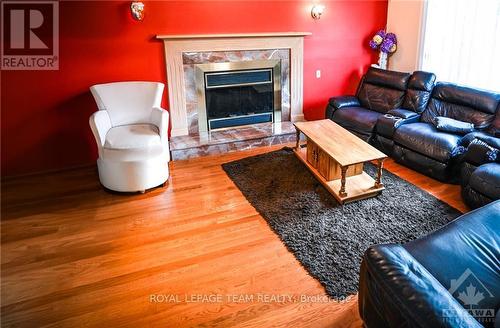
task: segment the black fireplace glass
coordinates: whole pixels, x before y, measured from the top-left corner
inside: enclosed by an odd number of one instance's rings
[[[207,118],[208,120],[221,118],[273,112],[273,84],[271,83],[235,86],[216,88],[209,88],[205,89]]]
[[[206,76],[206,87],[227,86],[233,85],[250,84],[272,82],[272,69],[265,69],[263,70],[243,71],[208,74]]]

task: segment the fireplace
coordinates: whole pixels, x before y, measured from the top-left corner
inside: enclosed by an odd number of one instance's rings
[[[171,158],[176,161],[190,158],[258,147],[295,142],[296,132],[292,122],[303,120],[303,49],[304,37],[312,34],[308,32],[271,32],[261,33],[190,35],[157,35],[164,43],[170,118],[172,127],[170,140]]]
[[[241,126],[252,124],[270,122],[276,123],[281,122],[281,67],[280,60],[253,60],[249,61],[195,64],[195,76],[198,101],[198,125],[200,133],[222,128]]]

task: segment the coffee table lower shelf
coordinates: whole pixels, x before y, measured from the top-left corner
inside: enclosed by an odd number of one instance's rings
[[[360,174],[352,176],[346,177],[345,189],[348,196],[340,197],[339,192],[341,185],[341,181],[340,179],[328,181],[307,161],[307,155],[306,148],[299,148],[298,150],[294,150],[295,154],[308,168],[322,185],[342,204],[353,201],[373,197],[380,193],[385,189],[383,186],[375,188],[375,180],[364,171]]]

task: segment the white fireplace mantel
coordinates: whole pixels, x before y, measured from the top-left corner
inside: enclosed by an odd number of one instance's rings
[[[209,39],[214,38],[218,39],[225,38],[244,38],[267,37],[302,37],[307,36],[312,34],[309,32],[269,32],[265,33],[247,33],[225,34],[198,34],[166,35],[157,35],[156,38],[159,39],[167,40],[190,39]]]
[[[188,126],[184,80],[183,60],[182,55],[186,52],[225,51],[252,50],[290,49],[290,104],[292,121],[303,120],[303,38],[312,34],[308,32],[270,32],[268,33],[211,34],[198,35],[157,35],[157,39],[161,39],[164,43],[167,78],[167,84],[169,95],[169,105],[172,128],[171,135],[175,136],[188,135]]]

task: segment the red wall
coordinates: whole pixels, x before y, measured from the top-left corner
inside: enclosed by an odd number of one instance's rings
[[[185,34],[293,31],[308,31],[314,34],[305,38],[304,87],[304,111],[307,119],[322,119],[325,105],[330,96],[354,91],[361,73],[376,60],[376,54],[367,47],[367,41],[374,32],[386,24],[387,1],[324,1],[326,8],[323,17],[315,22],[309,14],[312,1],[145,1],[145,18],[143,22],[132,21],[129,12],[129,1],[60,2],[60,69],[56,71],[3,71],[1,77],[1,159],[2,177],[92,163],[97,157],[95,144],[88,125],[88,117],[97,109],[88,88],[97,83],[126,80],[147,80],[166,81],[162,41],[155,40],[155,34]],[[314,77],[316,69],[322,70],[321,80]]]

